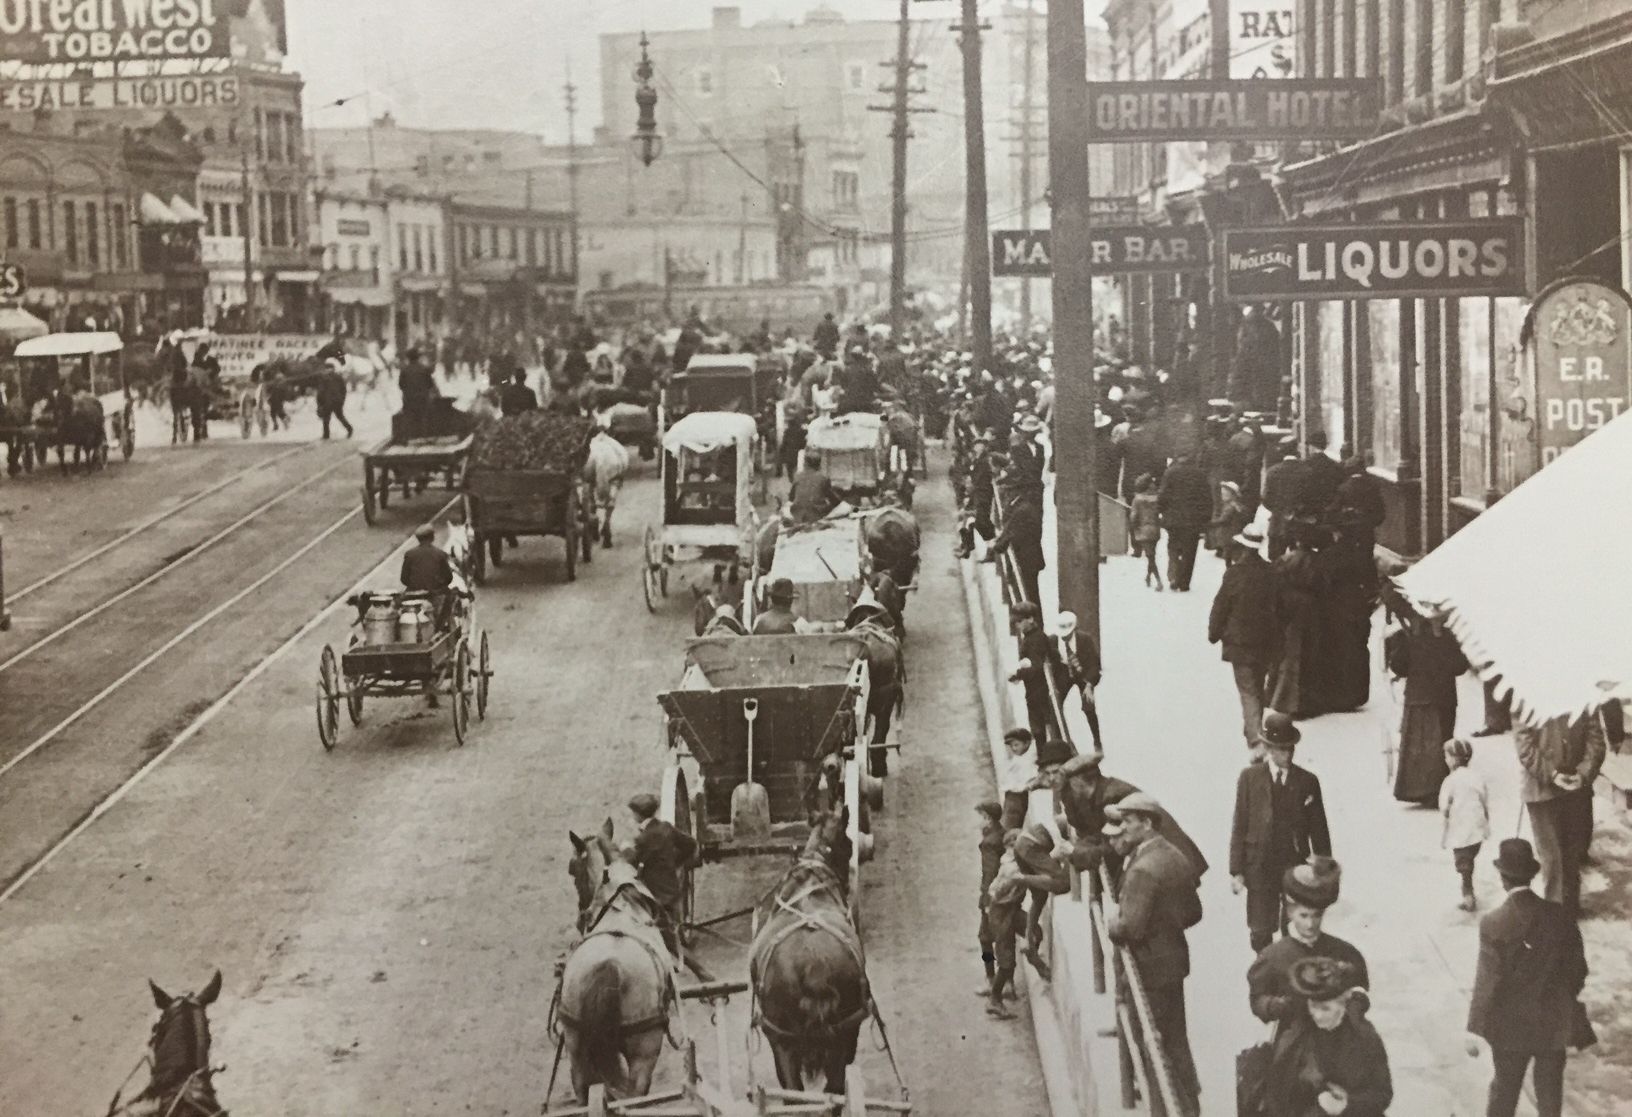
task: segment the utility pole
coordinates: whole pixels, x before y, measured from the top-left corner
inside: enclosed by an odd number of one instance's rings
[[[981,67],[981,29],[976,0],[962,0],[961,43],[963,58],[966,165],[966,204],[965,245],[972,318],[972,372],[976,377],[991,364],[991,287]],[[1081,10],[1080,0],[1076,0],[1079,14]]]
[[[1021,226],[1023,230],[1031,230],[1032,179],[1033,161],[1033,112],[1034,34],[1035,14],[1033,0],[1027,0],[1025,15],[1026,22],[1023,61],[1023,84],[1021,114],[1020,155],[1020,192]],[[1023,277],[1021,281],[1020,328],[1023,335],[1029,334],[1032,314],[1032,289],[1030,277]]]
[[[899,340],[904,323],[906,284],[907,150],[911,134],[908,122],[911,113],[934,111],[928,108],[912,107],[909,102],[910,95],[925,91],[908,86],[912,72],[925,68],[910,58],[910,0],[900,0],[897,34],[897,51],[894,60],[879,63],[894,70],[894,83],[878,87],[880,92],[892,94],[892,104],[868,106],[870,111],[891,112],[892,171],[890,310],[891,336]]]
[[[738,286],[747,284],[747,245],[748,211],[750,200],[749,194],[745,190],[741,196],[741,222],[739,228],[739,241],[735,272],[735,281]]]
[[[1089,259],[1088,99],[1084,0],[1049,0],[1047,11],[1048,117],[1053,272],[1052,293],[1055,389],[1054,444],[1056,474],[1057,578],[1060,608],[1077,614],[1080,631],[1100,647],[1099,572],[1099,496],[1096,484],[1095,439],[1096,390],[1093,378],[1092,292]]]
[[[576,87],[571,80],[570,59],[566,67],[567,79],[564,87],[565,109],[568,120],[568,156],[569,204],[571,216],[571,269],[574,276],[578,274],[579,254],[580,250],[579,235],[578,161],[575,124],[576,116]]]
[[[255,327],[254,321],[253,244],[252,230],[255,225],[255,199],[251,191],[248,152],[240,132],[241,178],[241,190],[243,201],[240,220],[244,254],[245,317],[244,328],[248,331],[253,331]]]

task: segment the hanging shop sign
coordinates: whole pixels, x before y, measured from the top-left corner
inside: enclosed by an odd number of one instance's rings
[[[1532,346],[1536,391],[1536,440],[1541,467],[1550,464],[1560,453],[1622,414],[1632,396],[1632,302],[1622,290],[1594,280],[1570,279],[1554,284],[1537,299],[1522,333]]]
[[[209,338],[212,355],[220,362],[223,378],[247,380],[255,366],[274,359],[283,359],[296,362],[310,358],[333,340],[332,336],[287,334],[218,334]]]
[[[23,81],[0,81],[0,113],[31,113],[37,110],[112,109],[147,109],[238,104],[241,95],[237,77],[202,75],[177,75],[132,78]]]
[[[48,63],[180,59],[226,57],[230,55],[229,4],[221,0],[0,0],[0,60],[39,64]]]
[[[0,265],[0,300],[15,300],[20,299],[28,292],[27,275],[22,265],[6,263]]]
[[[1124,196],[1091,196],[1088,200],[1088,220],[1091,225],[1128,225],[1136,223],[1138,219],[1138,198],[1130,195]]]
[[[1088,143],[1220,141],[1279,141],[1357,139],[1376,134],[1383,91],[1380,78],[1272,80],[1184,80],[1089,83]]]
[[[1089,271],[1098,274],[1168,273],[1203,270],[1210,268],[1210,239],[1204,224],[1177,226],[1148,226],[1132,225],[1091,227],[1089,231]],[[992,246],[993,276],[1045,277],[1052,274],[1051,244],[1049,230],[1015,231],[994,231]]]
[[[1422,297],[1478,297],[1524,295],[1524,231],[1521,217],[1436,222],[1390,222],[1328,226],[1285,226],[1223,230],[1219,241],[1221,291],[1226,300],[1240,302],[1292,300],[1353,300]]]

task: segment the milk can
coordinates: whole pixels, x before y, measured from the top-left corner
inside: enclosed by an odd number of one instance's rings
[[[392,599],[387,596],[375,596],[370,599],[370,603],[363,617],[364,640],[367,645],[381,645],[393,643],[396,639],[397,610]]]
[[[397,643],[412,644],[421,642],[424,630],[428,625],[428,617],[420,603],[405,603],[397,620]]]

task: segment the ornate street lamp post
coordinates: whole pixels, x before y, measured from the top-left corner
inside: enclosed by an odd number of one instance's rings
[[[651,82],[655,72],[648,53],[648,40],[643,31],[640,43],[643,54],[634,74],[638,85],[635,97],[638,113],[635,134],[631,137],[636,153],[644,165],[649,167],[662,153],[663,140],[657,129],[655,114],[658,95]]]

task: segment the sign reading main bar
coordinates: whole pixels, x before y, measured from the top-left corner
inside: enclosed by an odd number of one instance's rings
[[[1223,230],[1220,242],[1222,294],[1226,300],[1240,302],[1291,300],[1356,300],[1419,297],[1481,297],[1525,294],[1524,229],[1522,217],[1434,222],[1385,222],[1324,226],[1288,226]]]
[[[1382,99],[1381,79],[1189,80],[1089,83],[1089,142],[1272,141],[1355,139],[1377,133]]]
[[[1210,265],[1210,241],[1204,224],[1180,226],[1145,226],[1141,225],[1091,228],[1089,232],[1089,271],[1096,274],[1168,273],[1208,269]],[[992,275],[1002,277],[1046,277],[1052,275],[1050,230],[1007,230],[992,233]]]

